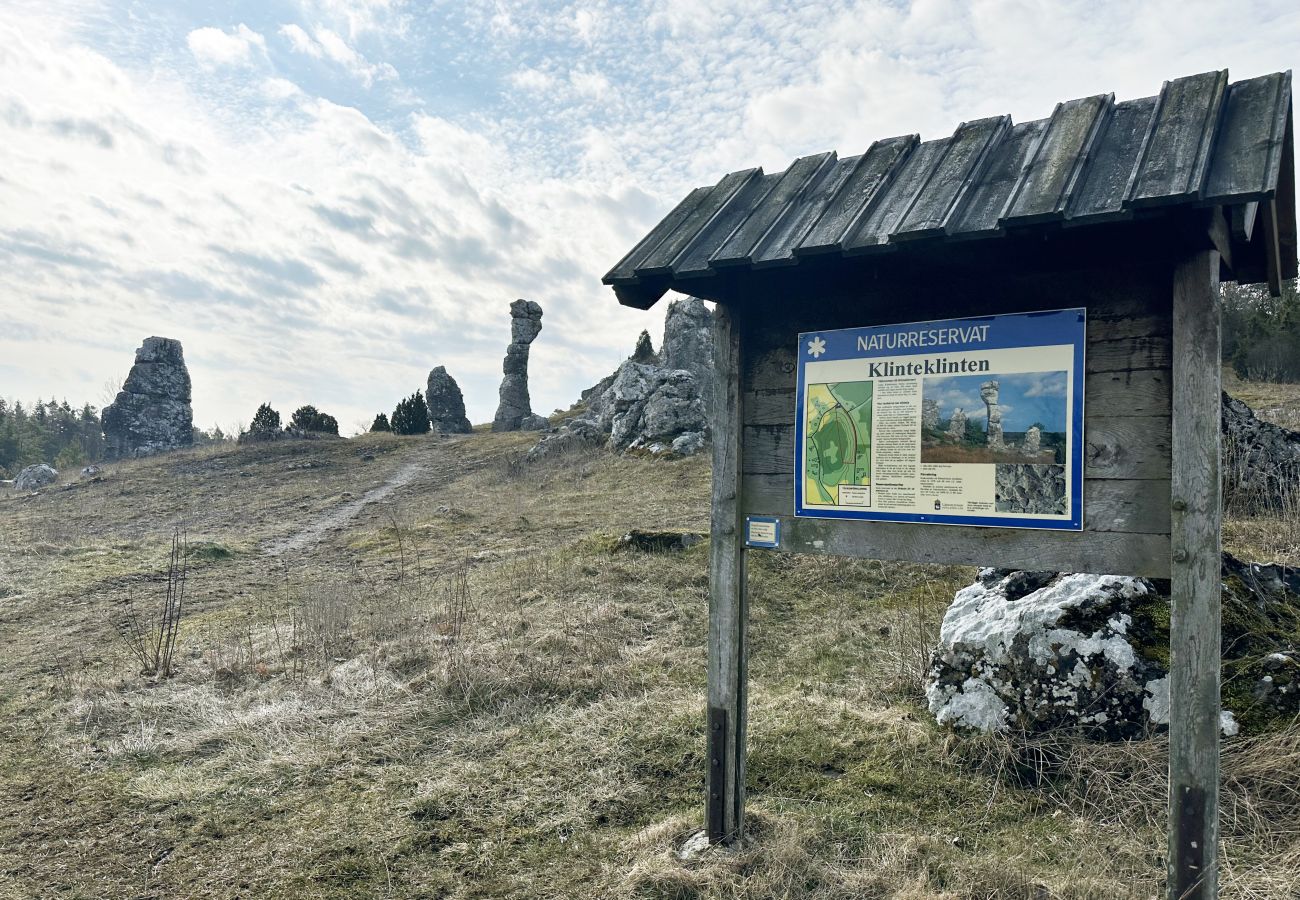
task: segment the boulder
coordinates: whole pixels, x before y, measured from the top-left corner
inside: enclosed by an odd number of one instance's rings
[[[13,485],[14,490],[29,491],[34,491],[57,482],[59,478],[59,472],[45,463],[28,466],[21,470],[15,479]]]
[[[136,352],[135,362],[114,402],[104,409],[102,417],[106,459],[139,457],[190,446],[193,441],[193,424],[190,377],[184,361],[181,343],[177,340],[155,336],[147,338]]]
[[[507,349],[503,364],[503,378],[499,391],[499,404],[492,426],[494,432],[519,431],[524,419],[532,416],[528,384],[529,346],[541,331],[542,308],[535,302],[519,299],[510,304],[512,341]]]
[[[943,619],[939,644],[931,656],[926,693],[929,709],[940,723],[968,730],[1041,732],[1061,727],[1080,728],[1096,738],[1121,739],[1141,737],[1168,724],[1169,606],[1168,583],[1128,577],[984,569],[975,583],[959,591]],[[1282,566],[1245,563],[1223,554],[1223,639],[1224,733],[1235,733],[1238,723],[1254,732],[1294,718],[1300,705],[1300,571]]]
[[[444,366],[438,366],[431,370],[427,380],[426,399],[430,421],[433,431],[446,434],[466,434],[472,432],[472,426],[467,417],[463,395],[455,379],[449,374]]]
[[[1282,511],[1300,502],[1300,434],[1257,418],[1250,407],[1224,393],[1222,397],[1221,423],[1223,440],[1223,494],[1225,506],[1241,512]]]

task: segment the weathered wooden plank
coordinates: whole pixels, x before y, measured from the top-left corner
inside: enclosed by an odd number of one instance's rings
[[[1171,339],[1167,334],[1159,336],[1092,341],[1088,342],[1085,349],[1085,373],[1119,372],[1149,369],[1169,369],[1171,362]]]
[[[1110,109],[1082,174],[1080,184],[1067,207],[1067,223],[1097,222],[1126,217],[1124,202],[1140,162],[1145,140],[1150,135],[1158,102],[1158,97],[1148,97],[1116,104]]]
[[[1084,490],[1085,531],[1169,535],[1170,480],[1166,479],[1085,479]],[[745,473],[743,478],[741,514],[791,516],[793,511],[793,480],[792,467],[781,473]]]
[[[890,233],[890,241],[922,238],[943,234],[950,215],[969,190],[972,181],[979,179],[982,165],[1010,127],[1010,117],[999,116],[962,123],[949,141],[942,157],[931,171],[896,227]]]
[[[843,239],[852,227],[865,213],[920,141],[917,135],[905,135],[875,142],[862,157],[859,164],[829,202],[826,209],[801,240],[795,251],[798,256],[839,251]]]
[[[674,277],[681,278],[708,276],[715,274],[708,264],[709,258],[737,229],[781,179],[783,173],[772,173],[750,179],[735,195],[707,227],[700,232],[673,264],[672,268]]]
[[[954,238],[981,237],[1001,233],[1000,218],[1023,172],[1029,158],[1050,121],[1042,119],[1014,125],[992,154],[979,181],[966,198],[948,226],[948,234]]]
[[[1223,118],[1205,186],[1205,201],[1217,205],[1269,198],[1275,193],[1281,168],[1282,147],[1291,92],[1291,73],[1284,72],[1241,81],[1229,86],[1224,105]]]
[[[752,262],[751,253],[779,218],[785,214],[807,184],[835,161],[834,153],[821,153],[798,159],[787,169],[778,182],[722,246],[710,256],[709,265],[715,268],[748,264]]]
[[[1171,443],[1169,421],[1165,417],[1097,416],[1089,414],[1085,426],[1085,477],[1113,479],[1168,479],[1170,474]],[[746,435],[755,437],[752,444],[747,441],[743,468],[746,473],[778,473],[794,470],[794,426],[797,414],[794,389],[786,391],[764,391],[746,392],[744,396],[745,421]],[[773,428],[788,429],[783,434]]]
[[[792,386],[789,390],[746,391],[744,395],[745,411],[745,425],[782,425],[789,426],[794,424],[796,415],[795,404],[795,391]]]
[[[731,173],[723,177],[708,195],[702,198],[699,204],[689,212],[678,228],[669,235],[635,267],[635,274],[642,278],[657,275],[671,275],[673,263],[694,238],[709,225],[716,216],[745,184],[762,174],[760,169],[752,168]]]
[[[1232,234],[1234,239],[1243,243],[1249,243],[1252,237],[1259,207],[1259,201],[1249,201],[1233,205],[1230,212]]]
[[[637,265],[669,235],[677,230],[705,196],[713,190],[712,186],[695,188],[644,237],[601,280],[606,284],[617,284],[634,283],[638,280],[634,271]]]
[[[1217,252],[1199,251],[1176,266],[1173,293],[1175,354],[1172,438],[1173,443],[1170,668],[1170,712],[1168,897],[1172,900],[1213,900],[1217,895],[1217,869],[1221,631],[1220,335],[1221,329],[1217,295],[1219,263]]]
[[[1038,144],[1002,220],[1003,224],[1026,224],[1063,218],[1071,195],[1078,183],[1090,150],[1113,103],[1113,95],[1098,95],[1057,104],[1042,140]]]
[[[1227,86],[1227,70],[1222,70],[1181,78],[1167,83],[1163,86],[1154,130],[1147,144],[1139,173],[1128,200],[1128,205],[1134,207],[1158,205],[1200,198],[1202,191]]]
[[[1170,372],[1166,369],[1152,368],[1129,371],[1088,371],[1085,376],[1085,402],[1089,413],[1101,416],[1137,416],[1168,415],[1170,407]],[[770,350],[773,359],[789,358],[790,369],[754,367],[746,372],[744,386],[745,391],[773,391],[792,390],[795,383],[793,372],[793,352]]]
[[[947,564],[960,564],[1030,569],[1136,575],[1165,579],[1169,573],[1169,539],[1167,535],[1114,532],[1064,532],[1035,529],[981,528],[905,523],[850,522],[782,516],[780,552],[802,553]]]
[[[1171,453],[1168,419],[1159,417],[1135,417],[1106,416],[1090,417],[1084,426],[1085,478],[1105,480],[1159,480],[1169,478]],[[786,395],[787,403],[772,403],[770,419],[778,418],[781,409],[790,410],[786,422],[755,422],[753,410],[746,413],[742,469],[746,475],[782,475],[796,470],[793,392]],[[747,393],[746,397],[761,396]]]
[[[793,264],[795,260],[794,250],[822,215],[843,186],[858,169],[866,154],[839,160],[802,192],[790,209],[769,231],[752,254],[754,267],[762,267]]]
[[[900,220],[904,216],[936,165],[941,161],[951,137],[920,143],[902,163],[898,171],[870,206],[864,217],[853,227],[841,243],[846,254],[869,252],[885,246]]]
[[[708,692],[709,720],[720,727],[709,730],[706,812],[707,830],[711,841],[731,842],[743,836],[746,768],[747,674],[746,630],[748,613],[742,520],[739,513],[741,429],[743,403],[740,388],[741,335],[726,306],[719,305],[714,314],[713,474],[711,493],[710,583],[708,655]]]

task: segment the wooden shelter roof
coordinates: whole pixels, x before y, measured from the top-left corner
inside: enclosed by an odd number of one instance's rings
[[[1167,81],[1158,95],[1116,103],[1111,93],[1058,103],[1049,118],[1014,124],[1008,115],[963,122],[950,137],[922,141],[914,134],[875,141],[864,153],[839,159],[833,151],[800,158],[782,172],[768,174],[758,167],[726,174],[717,184],[694,189],[604,277],[623,304],[648,309],[669,289],[698,294],[706,279],[743,269],[819,265],[830,259],[897,251],[928,244],[992,238],[1033,229],[1104,225],[1144,218],[1184,215],[1185,208],[1223,208],[1223,257],[1233,277],[1242,282],[1268,282],[1276,294],[1282,279],[1296,276],[1296,230],[1291,71],[1230,83],[1225,69]]]

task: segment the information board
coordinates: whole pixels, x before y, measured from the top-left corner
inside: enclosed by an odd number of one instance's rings
[[[796,431],[795,516],[809,517],[1068,530],[1082,530],[1085,310],[1073,309],[804,333],[799,338]]]

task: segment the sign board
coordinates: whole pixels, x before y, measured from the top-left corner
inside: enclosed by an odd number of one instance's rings
[[[1085,310],[1073,309],[804,333],[799,336],[794,515],[805,517],[1067,530],[1083,530],[1082,506]]]

